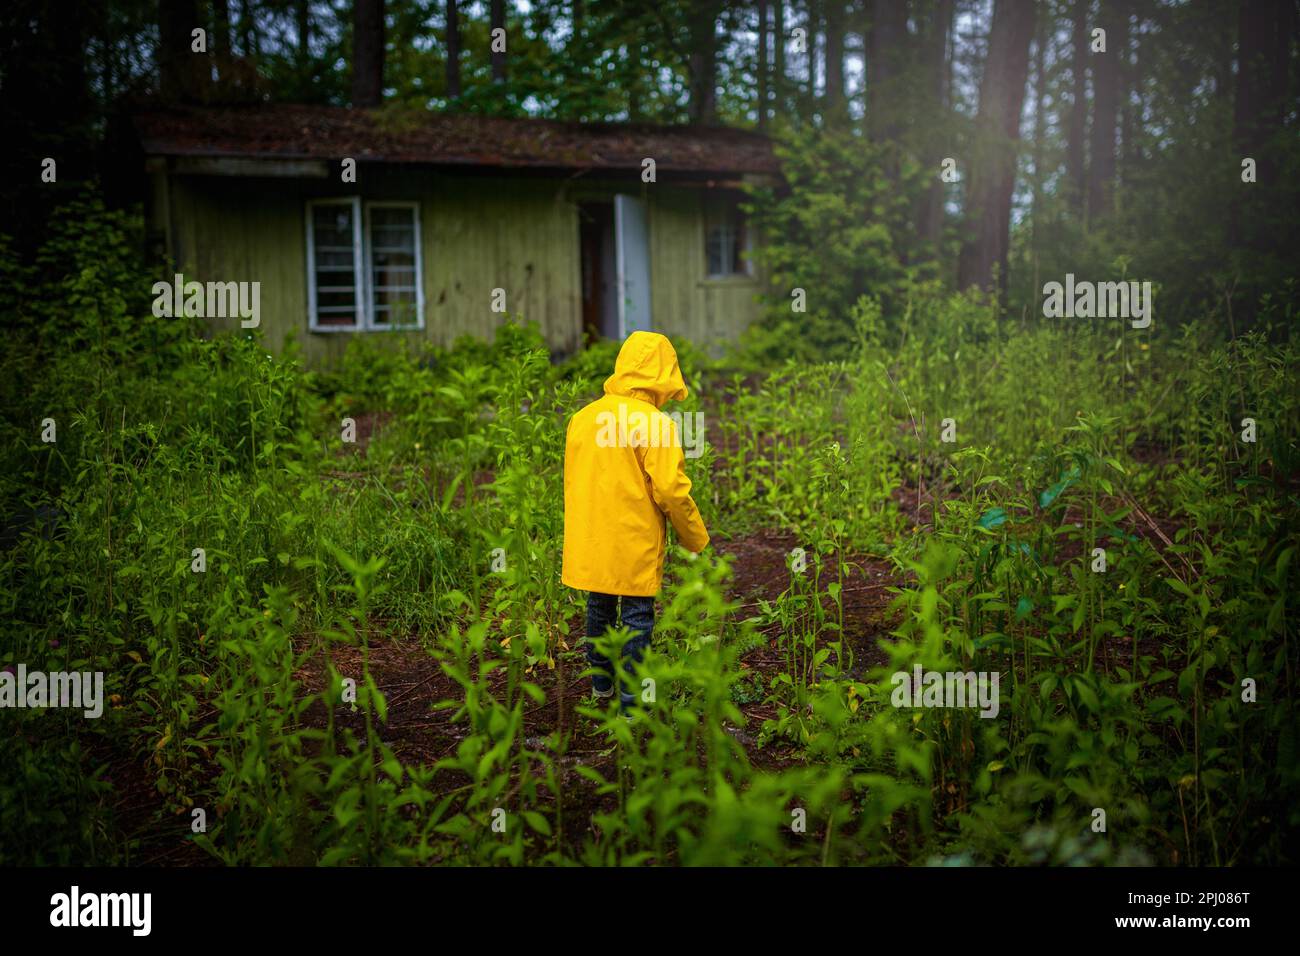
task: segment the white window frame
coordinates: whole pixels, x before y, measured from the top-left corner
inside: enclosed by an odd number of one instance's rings
[[[306,205],[307,273],[307,283],[310,331],[327,333],[360,331],[366,327],[364,303],[364,265],[361,214],[361,201],[359,197],[338,198],[309,200]],[[318,321],[314,232],[314,212],[318,206],[350,206],[352,211],[353,235],[353,260],[354,290],[358,300],[355,305],[356,322],[350,326],[321,325]]]
[[[364,227],[363,238],[365,249],[365,301],[366,329],[373,331],[399,330],[404,331],[420,331],[424,329],[424,298],[422,268],[420,217],[419,203],[414,201],[375,201],[364,203]],[[411,210],[413,223],[413,251],[416,299],[416,322],[397,326],[390,322],[386,324],[376,324],[372,315],[373,293],[371,283],[374,272],[370,211],[376,208],[399,208]]]
[[[360,197],[308,199],[305,214],[307,288],[310,331],[321,333],[351,333],[371,331],[422,331],[425,327],[425,303],[423,283],[420,204],[415,201],[383,201],[363,202]],[[397,326],[391,323],[376,325],[373,320],[371,277],[373,273],[370,209],[375,207],[404,208],[412,210],[414,227],[414,254],[416,297],[416,322]],[[314,233],[314,210],[321,206],[349,206],[352,211],[353,233],[353,264],[356,322],[352,325],[321,325],[318,320]]]

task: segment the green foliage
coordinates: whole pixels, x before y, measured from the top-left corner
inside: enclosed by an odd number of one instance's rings
[[[893,331],[899,331],[899,316],[913,281],[924,277],[909,265],[916,251],[911,218],[924,178],[914,166],[890,173],[891,150],[856,133],[833,128],[791,131],[777,144],[787,188],[753,189],[750,206],[757,237],[756,260],[771,287],[765,298],[768,318],[750,330],[750,350],[761,359],[792,356],[801,360],[848,357],[856,340],[850,314],[861,298],[871,295],[880,301]],[[806,312],[793,312],[792,289],[806,293]]]
[[[1,666],[104,672],[106,703],[98,721],[67,710],[6,711],[0,746],[0,858],[7,863],[124,863],[182,850],[232,865],[312,864],[1243,864],[1293,861],[1296,826],[1296,471],[1300,353],[1261,334],[1003,320],[985,299],[909,285],[897,326],[873,297],[845,303],[843,360],[780,364],[735,375],[680,343],[692,394],[682,409],[706,414],[709,450],[687,466],[714,539],[725,550],[754,530],[785,532],[805,556],[745,606],[731,598],[744,559],[670,550],[654,643],[633,680],[639,719],[571,700],[583,686],[576,597],[561,585],[564,430],[570,413],[598,394],[616,351],[609,343],[554,365],[535,326],[509,322],[492,342],[413,350],[357,336],[336,373],[315,376],[244,335],[197,340],[148,315],[148,282],[119,244],[130,221],[88,211],[106,250],[76,244],[23,281],[68,304],[76,348],[62,349],[43,323],[3,354],[13,415],[5,423],[5,515],[39,504],[54,509],[8,538],[0,556]],[[915,669],[998,674],[998,711],[895,705],[896,674]],[[437,749],[411,751],[402,735],[425,722],[442,728]],[[852,595],[893,593],[892,606],[855,618]],[[18,284],[3,293],[14,309],[50,308]],[[49,359],[23,390],[10,377],[32,370],[27,348]],[[422,672],[389,688],[393,658]],[[39,441],[39,421],[58,420],[58,443]],[[612,657],[629,634],[620,630],[602,639]],[[1256,442],[1242,440],[1243,417],[1256,420]],[[344,418],[366,424],[345,443]]]

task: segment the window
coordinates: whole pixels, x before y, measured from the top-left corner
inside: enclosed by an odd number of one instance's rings
[[[371,324],[376,328],[419,327],[421,323],[418,230],[418,209],[414,204],[394,203],[372,203],[367,205],[367,270]]]
[[[402,202],[363,202],[357,198],[309,201],[307,218],[308,278],[310,327],[317,331],[377,330],[423,328],[423,301],[418,204]]]
[[[363,318],[358,307],[361,297],[358,292],[363,286],[361,263],[362,242],[358,199],[309,202],[308,215],[309,308],[312,328],[329,329],[363,327]]]
[[[707,277],[712,278],[726,278],[738,276],[749,276],[751,272],[748,255],[750,251],[750,237],[745,218],[736,201],[730,201],[723,203],[714,203],[706,206],[705,223],[705,246]]]

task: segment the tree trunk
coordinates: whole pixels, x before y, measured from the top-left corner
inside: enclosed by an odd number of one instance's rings
[[[690,88],[689,119],[692,124],[709,125],[716,123],[717,45],[716,25],[721,6],[720,0],[696,0],[692,7],[688,24],[690,36],[690,47],[688,67]]]
[[[917,231],[922,240],[934,250],[941,240],[944,220],[945,186],[939,175],[941,161],[944,157],[944,143],[948,130],[948,93],[950,64],[947,51],[952,29],[955,7],[954,0],[939,0],[933,11],[926,39],[926,67],[928,74],[928,100],[934,112],[933,118],[921,128],[926,138],[924,158],[930,177],[930,184],[921,202],[917,220]]]
[[[166,101],[193,102],[199,97],[201,71],[208,61],[205,55],[192,52],[192,31],[200,26],[196,0],[174,0],[159,3],[159,47],[157,59],[159,69],[160,95]]]
[[[769,93],[768,72],[768,0],[758,0],[757,6],[758,20],[756,66],[758,103],[757,122],[759,130],[765,130],[767,126]]]
[[[379,106],[382,99],[385,47],[384,0],[354,0],[353,19],[353,56],[352,107],[365,108]]]
[[[1276,167],[1265,145],[1271,134],[1282,127],[1287,99],[1289,46],[1294,28],[1294,11],[1289,2],[1267,3],[1256,0],[1240,0],[1238,23],[1238,77],[1234,109],[1234,141],[1242,157],[1251,157],[1257,159],[1260,182],[1270,178]]]
[[[445,42],[446,46],[445,59],[447,97],[450,102],[461,97],[461,73],[460,64],[461,42],[457,0],[445,0]]]
[[[827,116],[840,112],[844,104],[844,0],[825,0],[825,66],[824,111]]]
[[[1040,228],[1044,216],[1043,189],[1045,178],[1043,166],[1047,123],[1045,105],[1047,85],[1045,46],[1049,35],[1047,17],[1039,17],[1035,32],[1034,45],[1034,120],[1032,150],[1033,163],[1032,184],[1032,203],[1029,221],[1032,277],[1031,289],[1040,289],[1039,278]]]
[[[506,54],[503,50],[499,52],[494,50],[490,55],[492,82],[504,85],[507,77],[507,69]],[[490,7],[490,26],[493,33],[498,29],[505,29],[506,25],[505,7],[504,0],[491,0]]]
[[[1140,104],[1141,100],[1141,78],[1139,66],[1140,24],[1134,17],[1129,17],[1129,43],[1124,62],[1124,71],[1121,78],[1122,104],[1121,133],[1121,149],[1119,181],[1124,184],[1130,180],[1138,158],[1136,142],[1137,130],[1141,124]]]
[[[1087,97],[1088,23],[1089,0],[1075,0],[1072,37],[1073,55],[1072,61],[1073,101],[1068,123],[1066,164],[1071,204],[1078,211],[1082,210],[1087,187],[1086,170],[1086,119],[1088,107]]]
[[[1101,0],[1100,24],[1105,30],[1106,52],[1093,54],[1094,108],[1090,147],[1090,163],[1088,173],[1088,216],[1089,222],[1108,217],[1113,210],[1113,192],[1116,167],[1118,106],[1119,102],[1121,59],[1127,44],[1127,13],[1122,7],[1123,0]]]
[[[775,101],[775,110],[783,113],[785,101],[786,65],[785,51],[786,33],[784,0],[775,0],[774,7],[773,42],[774,66],[771,84],[773,97]]]
[[[231,56],[230,16],[229,0],[213,0],[213,37],[209,48],[211,53],[219,59]]]
[[[867,68],[868,76],[867,129],[874,138],[882,141],[896,139],[898,134],[898,90],[899,78],[905,67],[908,39],[906,6],[896,0],[873,0],[871,7],[871,20],[868,33],[868,46]],[[934,14],[936,20],[943,17],[942,9]],[[946,30],[946,26],[935,31],[942,34]],[[932,21],[931,28],[935,30],[936,24]]]
[[[1006,288],[1011,204],[1014,187],[1021,112],[1027,79],[1030,42],[1034,32],[1037,7],[1022,0],[995,0],[987,62],[981,79],[966,210],[967,234],[959,259],[959,288],[974,286],[990,290],[994,284],[994,267],[998,266],[997,289],[1001,298]]]
[[[807,62],[808,97],[810,105],[815,102],[817,86],[817,32],[820,26],[820,17],[818,9],[818,0],[806,0],[807,5],[806,38]]]
[[[1245,186],[1241,201],[1232,204],[1229,222],[1229,237],[1232,244],[1244,243],[1248,248],[1263,249],[1271,244],[1269,237],[1279,211],[1273,198],[1276,194],[1279,167],[1269,140],[1283,129],[1288,99],[1289,50],[1296,28],[1295,10],[1290,2],[1266,3],[1255,0],[1240,0],[1238,20],[1238,70],[1234,108],[1233,139],[1238,163],[1249,157],[1256,162],[1256,182]],[[1240,165],[1234,164],[1234,178],[1239,178]]]
[[[298,37],[297,50],[301,65],[305,67],[310,61],[310,5],[308,0],[296,0],[296,20]]]

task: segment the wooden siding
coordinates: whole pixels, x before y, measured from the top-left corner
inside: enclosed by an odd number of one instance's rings
[[[506,316],[490,311],[492,289],[505,289],[507,311],[538,323],[552,351],[568,354],[581,345],[581,296],[577,202],[609,200],[619,191],[633,192],[648,200],[652,310],[656,330],[715,346],[738,335],[758,311],[756,278],[707,279],[702,212],[710,190],[661,184],[628,186],[550,178],[459,177],[389,168],[360,168],[361,187],[317,180],[171,175],[166,183],[154,182],[154,227],[170,236],[173,257],[188,281],[260,281],[261,328],[267,345],[278,353],[291,333],[296,336],[306,363],[314,367],[332,366],[354,335],[363,334],[388,339],[427,338],[446,346],[463,334],[489,338]],[[396,333],[313,332],[308,329],[305,204],[308,199],[359,194],[366,200],[414,200],[420,203],[426,327],[420,331]],[[210,322],[218,331],[238,326],[238,318]]]

